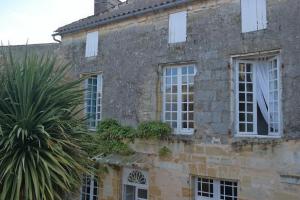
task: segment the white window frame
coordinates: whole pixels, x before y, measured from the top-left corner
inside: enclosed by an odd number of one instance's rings
[[[242,33],[252,32],[255,31],[262,30],[267,28],[267,0],[240,0],[241,6],[241,21]]]
[[[148,172],[140,170],[127,168],[125,168],[123,169],[122,184],[122,188],[123,186],[122,193],[122,199],[125,200],[126,200],[126,196],[125,198],[126,192],[126,186],[131,186],[135,187],[135,200],[148,200],[149,198],[149,189],[148,191],[149,183]],[[143,174],[146,180],[146,184],[142,184],[132,183],[128,181],[128,178],[131,172],[132,173],[134,171],[138,171]],[[147,190],[147,199],[138,198],[138,190]]]
[[[97,31],[93,32],[91,32],[87,33],[86,37],[86,41],[85,56],[86,58],[90,57],[94,57],[98,55],[98,48],[99,36],[99,32]]]
[[[237,195],[236,199],[238,199],[238,183],[237,181],[218,179],[203,177],[195,177],[194,183],[195,185],[194,196],[195,194],[195,200],[221,200],[221,181],[225,181],[235,183],[237,184],[237,186],[233,186],[237,188]],[[198,193],[199,192],[198,187],[198,178],[207,179],[210,181],[212,180],[213,182],[213,197],[209,197],[199,196]]]
[[[186,42],[187,36],[187,11],[180,11],[182,12],[173,13],[169,15],[169,44],[184,42]]]
[[[162,86],[163,94],[163,110],[162,117],[164,122],[167,122],[166,115],[167,110],[166,109],[166,70],[169,69],[176,68],[177,70],[177,77],[178,75],[177,84],[177,111],[177,128],[174,128],[174,132],[175,134],[179,134],[190,135],[194,133],[195,123],[195,107],[193,110],[193,120],[191,120],[193,123],[194,128],[182,128],[182,122],[183,124],[182,115],[183,111],[182,106],[182,95],[183,97],[182,90],[182,68],[187,67],[193,67],[194,71],[193,77],[195,80],[196,72],[197,74],[196,67],[193,63],[189,65],[188,65],[166,66],[163,70],[163,88]],[[193,101],[192,103],[194,108],[195,102],[195,88],[192,93],[193,97]],[[187,119],[187,123],[191,122],[188,120]]]
[[[269,138],[278,138],[282,137],[282,102],[282,98],[281,75],[281,68],[280,66],[281,60],[279,55],[275,56],[272,56],[265,62],[269,64],[265,67],[269,67],[270,61],[274,60],[275,58],[277,61],[277,68],[278,90],[278,116],[279,120],[278,127],[278,132],[274,133],[275,132],[270,132],[270,128],[268,128],[268,132],[267,135],[258,135],[257,128],[257,110],[256,83],[257,85],[256,76],[256,65],[259,63],[256,61],[255,55],[253,58],[249,59],[245,59],[241,58],[237,59],[234,62],[235,78],[235,122],[236,120],[235,127],[236,132],[235,136],[238,137],[246,137]],[[240,132],[239,129],[239,123],[240,125],[239,116],[239,63],[249,63],[253,65],[253,74],[254,72],[253,79],[253,132]],[[269,91],[269,84],[268,86],[268,93]],[[267,127],[270,127],[269,123]],[[268,80],[268,85],[269,83],[269,78]],[[268,111],[268,116],[270,115]]]
[[[85,116],[88,116],[89,112],[87,111],[88,109],[87,98],[88,93],[87,93],[89,83],[88,85],[89,78],[90,79],[94,79],[92,78],[96,76],[97,83],[96,96],[96,101],[95,120],[96,124],[95,126],[91,126],[89,119],[87,119],[88,127],[89,130],[94,131],[95,131],[98,124],[101,121],[102,117],[102,106],[103,88],[103,77],[102,73],[100,74],[93,74],[89,75],[85,81],[85,87],[84,87],[86,92],[85,93],[84,101],[85,107],[84,112],[85,110]],[[90,101],[91,101],[90,105],[92,105],[92,101],[94,100],[91,96]],[[90,109],[92,109],[91,107]]]
[[[90,183],[89,188],[90,186],[90,192],[88,193],[89,197],[89,199],[83,198],[85,197],[82,195],[87,195],[87,193],[85,193],[83,194],[82,188],[85,187],[87,187],[86,182],[85,185],[82,184],[84,184],[84,180],[82,180],[82,183],[80,191],[80,200],[94,200],[94,196],[95,197],[99,200],[100,195],[99,194],[100,190],[99,185],[98,177],[93,175],[83,175],[83,179],[90,179]],[[94,194],[94,189],[96,188],[97,190],[97,194]],[[95,181],[97,182],[97,186],[95,186]]]

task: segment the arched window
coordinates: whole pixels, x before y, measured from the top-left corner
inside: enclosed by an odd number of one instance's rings
[[[142,172],[137,170],[133,170],[128,176],[128,182],[133,183],[146,185],[147,182],[146,178]]]
[[[124,169],[123,172],[123,200],[147,200],[148,198],[148,173],[144,171],[133,169]]]

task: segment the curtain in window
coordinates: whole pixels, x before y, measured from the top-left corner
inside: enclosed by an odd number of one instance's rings
[[[257,89],[256,87],[257,92],[256,96],[258,105],[266,122],[269,124],[268,117],[268,98],[269,93],[268,88],[268,68],[265,64],[265,62],[258,62],[256,69],[257,87]]]

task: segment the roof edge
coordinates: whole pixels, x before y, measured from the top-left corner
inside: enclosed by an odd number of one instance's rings
[[[164,9],[168,9],[176,6],[183,5],[187,3],[194,1],[192,0],[181,0],[175,1],[177,0],[173,0],[171,1],[167,1],[159,4],[155,4],[155,5],[143,8],[134,9],[125,13],[120,14],[116,14],[110,17],[108,17],[101,19],[102,18],[93,20],[95,21],[89,22],[84,23],[86,24],[78,25],[74,25],[74,27],[67,28],[73,23],[71,23],[65,26],[58,28],[52,35],[52,36],[56,36],[58,35],[62,36],[66,34],[78,32],[85,29],[89,29],[102,25],[106,25],[114,22],[118,22],[124,20],[134,17],[141,16],[146,14]],[[98,17],[94,15],[95,16],[90,16],[81,20],[85,20],[89,18]],[[77,22],[72,22],[75,23]]]

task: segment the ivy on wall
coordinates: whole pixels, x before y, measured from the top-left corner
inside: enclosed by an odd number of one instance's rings
[[[129,155],[135,152],[129,147],[129,143],[134,142],[134,139],[138,138],[143,139],[165,139],[169,137],[171,133],[171,129],[169,125],[165,123],[161,122],[154,121],[144,122],[140,124],[135,128],[129,126],[125,126],[121,124],[115,119],[105,119],[100,122],[97,128],[96,133],[92,133],[81,136],[80,141],[84,149],[89,155],[91,157],[102,154],[103,155],[107,155],[115,153],[122,155]]]

